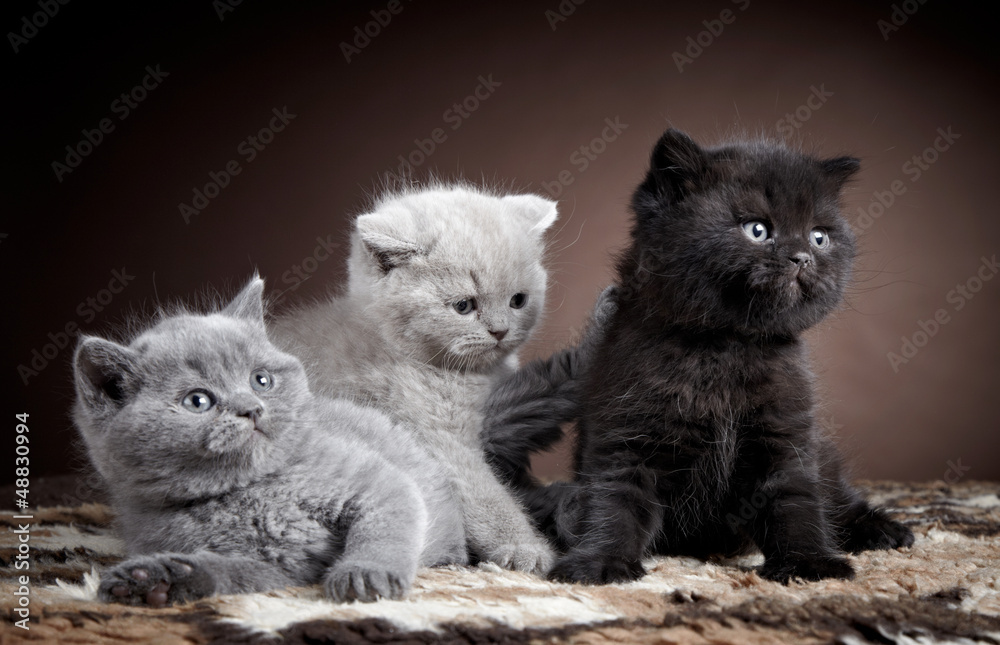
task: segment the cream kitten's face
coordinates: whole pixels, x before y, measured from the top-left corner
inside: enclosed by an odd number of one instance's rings
[[[385,334],[394,340],[398,348],[416,359],[454,369],[488,370],[520,347],[528,338],[543,312],[547,275],[541,263],[544,250],[543,234],[556,217],[555,203],[533,195],[494,197],[459,188],[424,191],[383,202],[375,213],[359,218],[351,268],[351,292],[364,288],[370,309]]]

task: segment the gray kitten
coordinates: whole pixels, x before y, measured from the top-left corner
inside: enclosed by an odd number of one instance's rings
[[[274,323],[275,340],[306,363],[313,386],[326,393],[349,396],[380,408],[408,426],[447,471],[461,506],[469,548],[477,558],[518,570],[544,573],[552,563],[553,552],[519,503],[486,464],[482,443],[482,407],[495,381],[516,368],[516,351],[529,337],[544,308],[547,274],[542,264],[545,232],[557,217],[556,203],[534,195],[497,196],[467,185],[434,185],[428,189],[385,195],[375,205],[372,212],[358,217],[353,235],[346,294],[293,312]]]
[[[301,362],[268,342],[263,317],[263,281],[255,277],[223,311],[207,315],[183,314],[167,317],[126,346],[96,337],[81,338],[74,361],[77,398],[73,417],[86,443],[91,460],[109,486],[120,530],[132,557],[104,574],[99,593],[104,600],[158,606],[215,594],[260,591],[291,585],[322,583],[327,596],[339,601],[402,597],[410,587],[418,566],[467,562],[463,528],[451,491],[438,467],[404,430],[377,411],[311,394]]]

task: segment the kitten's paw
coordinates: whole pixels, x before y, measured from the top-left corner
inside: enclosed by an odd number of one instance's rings
[[[102,577],[98,592],[99,598],[104,601],[132,605],[147,605],[156,609],[176,602],[184,602],[208,596],[214,592],[215,584],[210,575],[191,561],[177,555],[155,555],[132,558],[107,571]]]
[[[857,553],[868,550],[886,550],[912,546],[914,539],[912,531],[904,525],[888,517],[883,511],[875,510],[860,517],[854,524],[845,528],[847,535],[842,545],[844,550],[853,553]]]
[[[335,565],[325,581],[325,589],[328,596],[338,602],[358,601],[363,602],[371,602],[381,599],[400,599],[407,593],[415,576],[415,570],[405,571],[394,570],[376,562],[355,562],[342,562]]]
[[[504,568],[518,571],[543,575],[551,568],[555,558],[554,550],[542,539],[528,543],[499,545],[492,550],[486,559]]]
[[[603,340],[608,326],[618,310],[618,304],[619,290],[617,286],[612,285],[605,288],[598,298],[593,310],[585,332],[578,349],[579,359],[587,366]]]
[[[612,317],[617,313],[618,307],[618,295],[619,290],[617,286],[613,284],[605,288],[599,296],[594,308],[591,319],[593,323],[602,327],[606,326]]]
[[[590,584],[605,584],[637,580],[647,573],[639,560],[632,561],[612,556],[587,554],[571,553],[559,560],[550,572],[549,578],[556,581]]]
[[[798,556],[785,558],[779,561],[772,559],[767,560],[758,572],[763,577],[786,585],[793,578],[801,578],[808,581],[815,581],[827,578],[852,579],[855,574],[853,567],[845,558],[831,555],[827,556],[806,557]]]

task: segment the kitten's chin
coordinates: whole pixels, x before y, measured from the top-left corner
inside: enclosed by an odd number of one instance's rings
[[[266,447],[272,437],[267,425],[247,419],[243,419],[219,424],[211,430],[205,443],[205,448],[208,453],[222,457],[226,456],[237,457],[243,456],[251,460]]]
[[[506,347],[501,343],[493,345],[467,349],[461,353],[448,353],[446,364],[449,369],[464,371],[486,371],[492,369],[510,355],[512,349]]]

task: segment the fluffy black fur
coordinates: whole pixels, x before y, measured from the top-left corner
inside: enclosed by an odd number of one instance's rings
[[[855,572],[841,553],[912,545],[912,532],[866,502],[847,482],[835,447],[816,427],[809,360],[799,335],[837,308],[850,275],[855,249],[853,234],[840,211],[840,192],[860,164],[851,157],[820,160],[771,142],[741,142],[705,150],[681,132],[668,130],[653,149],[649,173],[634,194],[632,243],[619,259],[617,309],[609,319],[584,383],[576,385],[582,398],[575,481],[542,488],[516,476],[536,519],[565,552],[550,574],[554,579],[594,583],[632,580],[645,574],[640,560],[649,553],[697,555],[744,553],[756,545],[766,557],[760,574],[772,580],[850,578]],[[766,239],[752,240],[755,221],[766,227]]]
[[[500,480],[512,487],[524,497],[540,485],[530,474],[530,455],[547,449],[563,437],[562,425],[578,420],[582,412],[583,390],[590,363],[605,334],[605,328],[617,309],[616,288],[610,285],[599,297],[579,345],[558,351],[548,358],[533,360],[495,384],[484,406],[483,441],[487,460]],[[546,521],[545,517],[535,516],[536,523]],[[548,505],[539,505],[544,512]]]

